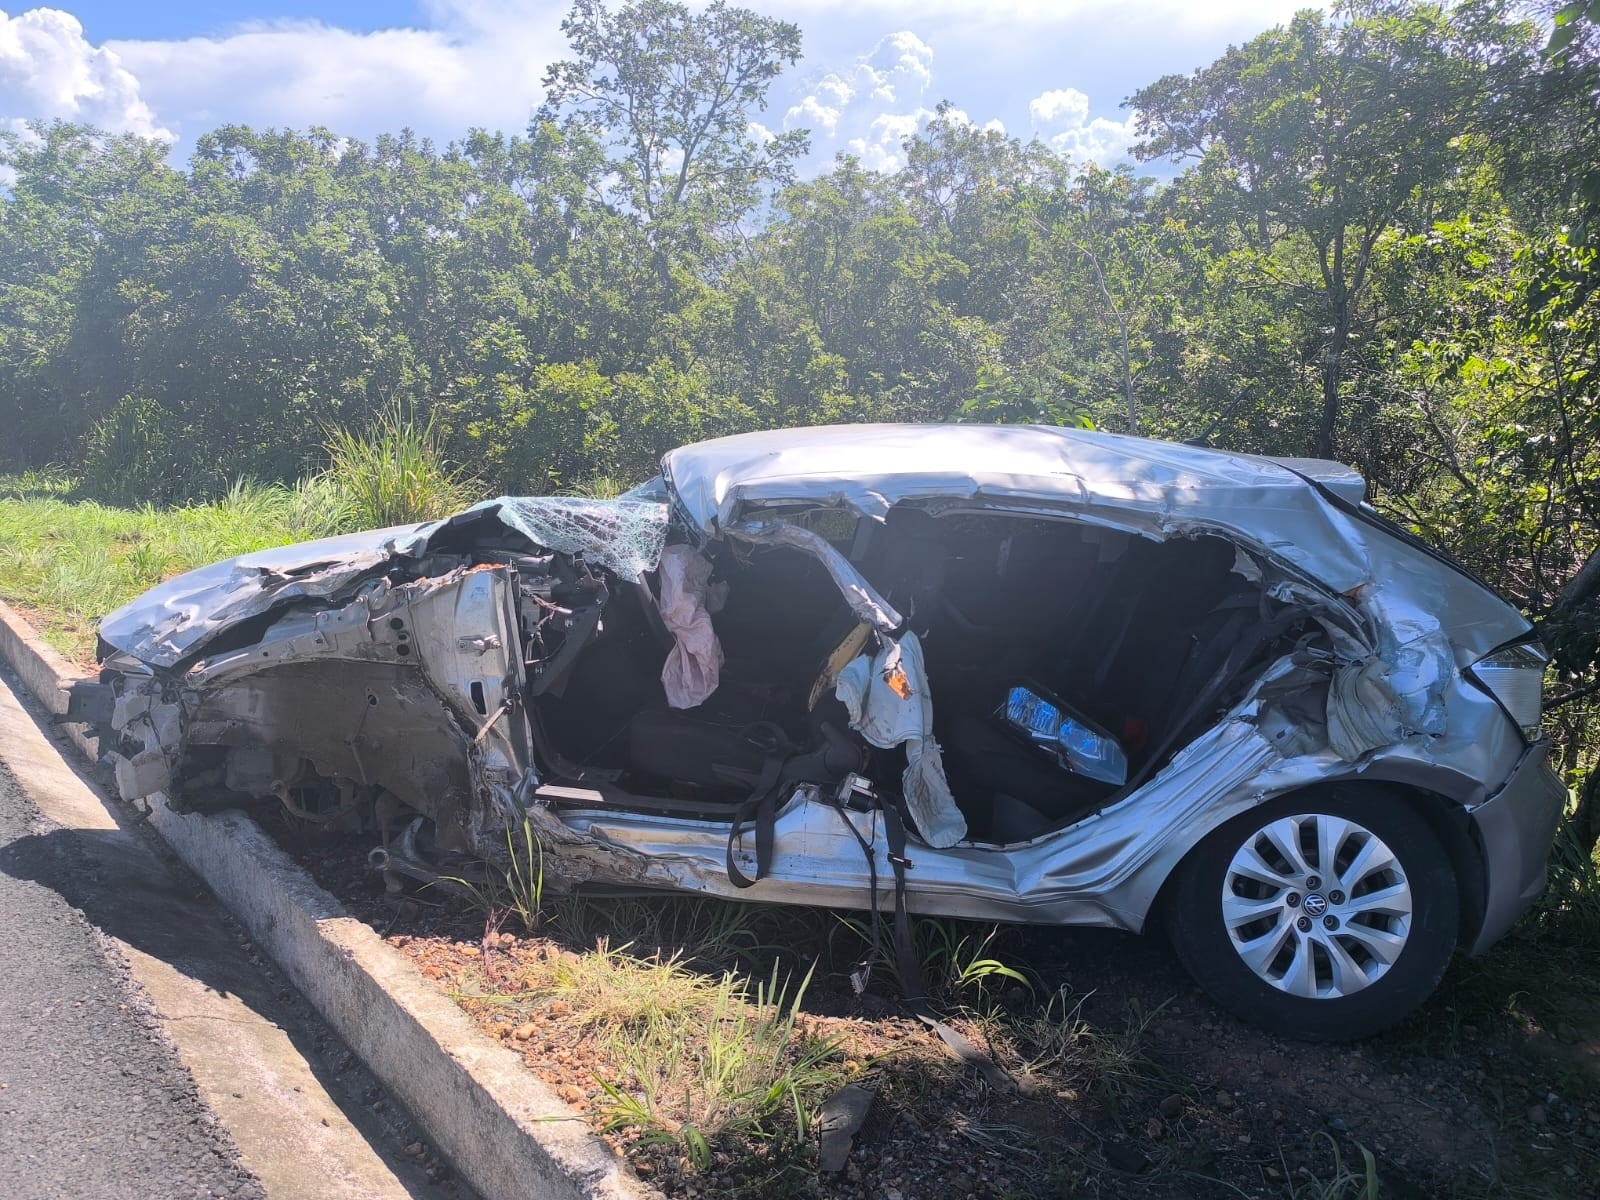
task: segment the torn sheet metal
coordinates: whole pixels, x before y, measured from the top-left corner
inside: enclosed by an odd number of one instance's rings
[[[892,633],[900,628],[904,620],[899,613],[866,579],[847,558],[820,534],[785,521],[769,520],[744,522],[727,529],[728,535],[740,540],[770,545],[783,545],[798,549],[818,559],[839,588],[852,611],[858,618],[884,633]]]
[[[1394,744],[1416,735],[1439,735],[1446,731],[1445,690],[1455,674],[1449,643],[1437,629],[1429,630],[1397,645],[1393,627],[1382,626],[1379,652],[1363,660],[1347,663],[1334,675],[1328,701],[1328,733],[1330,745],[1340,757],[1353,763],[1373,749]]]
[[[929,845],[943,849],[965,839],[968,827],[945,778],[940,749],[933,735],[933,704],[920,639],[912,632],[897,640],[885,637],[883,647],[875,656],[861,655],[844,667],[835,684],[835,694],[846,707],[851,725],[872,745],[885,749],[904,745],[908,762],[902,777],[903,796],[918,831]]]
[[[668,546],[661,556],[658,571],[660,593],[659,606],[662,622],[675,640],[662,668],[661,681],[670,707],[689,710],[701,704],[717,690],[724,654],[712,622],[712,610],[720,607],[728,585],[709,583],[715,565],[699,551],[687,545]]]
[[[664,544],[669,509],[665,504],[643,501],[598,501],[570,497],[538,498],[505,497],[480,503],[451,519],[340,536],[251,553],[192,571],[161,584],[101,619],[99,635],[107,644],[155,667],[169,667],[198,653],[218,633],[246,619],[300,600],[339,597],[365,576],[427,553],[436,535],[469,513],[487,512],[547,549],[576,554],[631,579],[655,566]]]

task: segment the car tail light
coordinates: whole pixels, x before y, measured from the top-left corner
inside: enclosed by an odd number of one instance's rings
[[[1473,680],[1492,695],[1529,740],[1537,740],[1540,734],[1543,677],[1549,656],[1535,643],[1523,643],[1499,649],[1476,663],[1467,671]]]

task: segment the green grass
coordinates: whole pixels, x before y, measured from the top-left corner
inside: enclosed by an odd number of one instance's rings
[[[23,608],[51,645],[82,664],[92,660],[95,624],[102,615],[165,579],[218,560],[331,532],[316,506],[298,490],[241,483],[218,503],[167,509],[124,509],[77,498],[68,481],[58,478],[45,487],[37,473],[0,479],[0,599]]]
[[[0,599],[22,608],[51,645],[82,665],[92,663],[97,619],[156,584],[189,570],[244,553],[340,533],[449,516],[480,498],[476,482],[443,464],[432,431],[397,415],[383,419],[368,434],[330,433],[328,469],[293,486],[239,480],[219,501],[168,507],[112,507],[85,495],[78,479],[63,468],[53,467],[0,477]]]
[[[675,957],[638,953],[631,945],[613,949],[603,939],[589,951],[526,960],[498,990],[475,988],[455,995],[470,1010],[487,1008],[511,1020],[527,1020],[559,1001],[578,1027],[595,1035],[599,1052],[594,1078],[599,1090],[596,1109],[606,1129],[635,1131],[642,1144],[673,1144],[699,1172],[707,1169],[717,1146],[733,1151],[759,1143],[803,1146],[819,1104],[858,1072],[835,1039],[813,1035],[801,1017],[801,1005],[812,976],[809,969],[792,985],[775,962],[765,980],[730,970],[710,976]]]
[[[336,497],[340,522],[352,529],[380,528],[448,515],[471,505],[479,496],[482,485],[463,472],[446,464],[432,424],[420,425],[412,418],[395,410],[379,418],[375,427],[363,434],[337,428],[329,432],[326,443],[331,465],[319,479]]]
[[[658,1009],[641,1020],[607,1026],[608,1055],[623,1067],[621,1081],[600,1080],[606,1099],[602,1106],[608,1129],[638,1128],[646,1141],[665,1141],[679,1146],[698,1171],[710,1167],[712,1146],[720,1140],[780,1137],[803,1146],[816,1107],[848,1078],[838,1043],[810,1036],[797,1025],[800,1004],[810,979],[809,971],[790,995],[775,966],[769,980],[754,987],[731,973],[715,981],[690,974],[699,1003],[672,1013]]]

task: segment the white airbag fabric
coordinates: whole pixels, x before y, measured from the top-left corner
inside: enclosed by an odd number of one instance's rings
[[[952,846],[966,837],[966,822],[956,805],[944,773],[940,749],[933,735],[933,706],[920,640],[910,632],[897,641],[885,636],[883,647],[875,656],[861,655],[850,662],[840,673],[835,685],[835,694],[848,710],[851,725],[872,745],[886,749],[904,744],[907,752],[907,765],[902,778],[903,792],[911,817],[925,841],[936,849]],[[889,681],[903,678],[904,697]]]
[[[670,706],[677,709],[693,708],[704,702],[718,687],[724,655],[711,620],[711,607],[720,607],[719,588],[708,585],[714,564],[696,550],[684,544],[665,547],[659,562],[660,613],[663,622],[674,638],[674,645],[663,666],[661,680]]]

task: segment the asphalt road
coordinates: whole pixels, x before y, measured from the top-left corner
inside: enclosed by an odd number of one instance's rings
[[[204,1102],[114,947],[69,899],[91,906],[115,900],[95,895],[95,867],[29,803],[9,771],[0,764],[0,1196],[23,1200],[61,1197],[76,1200],[186,1200],[190,1197],[264,1198],[262,1187],[241,1164],[231,1138]]]

